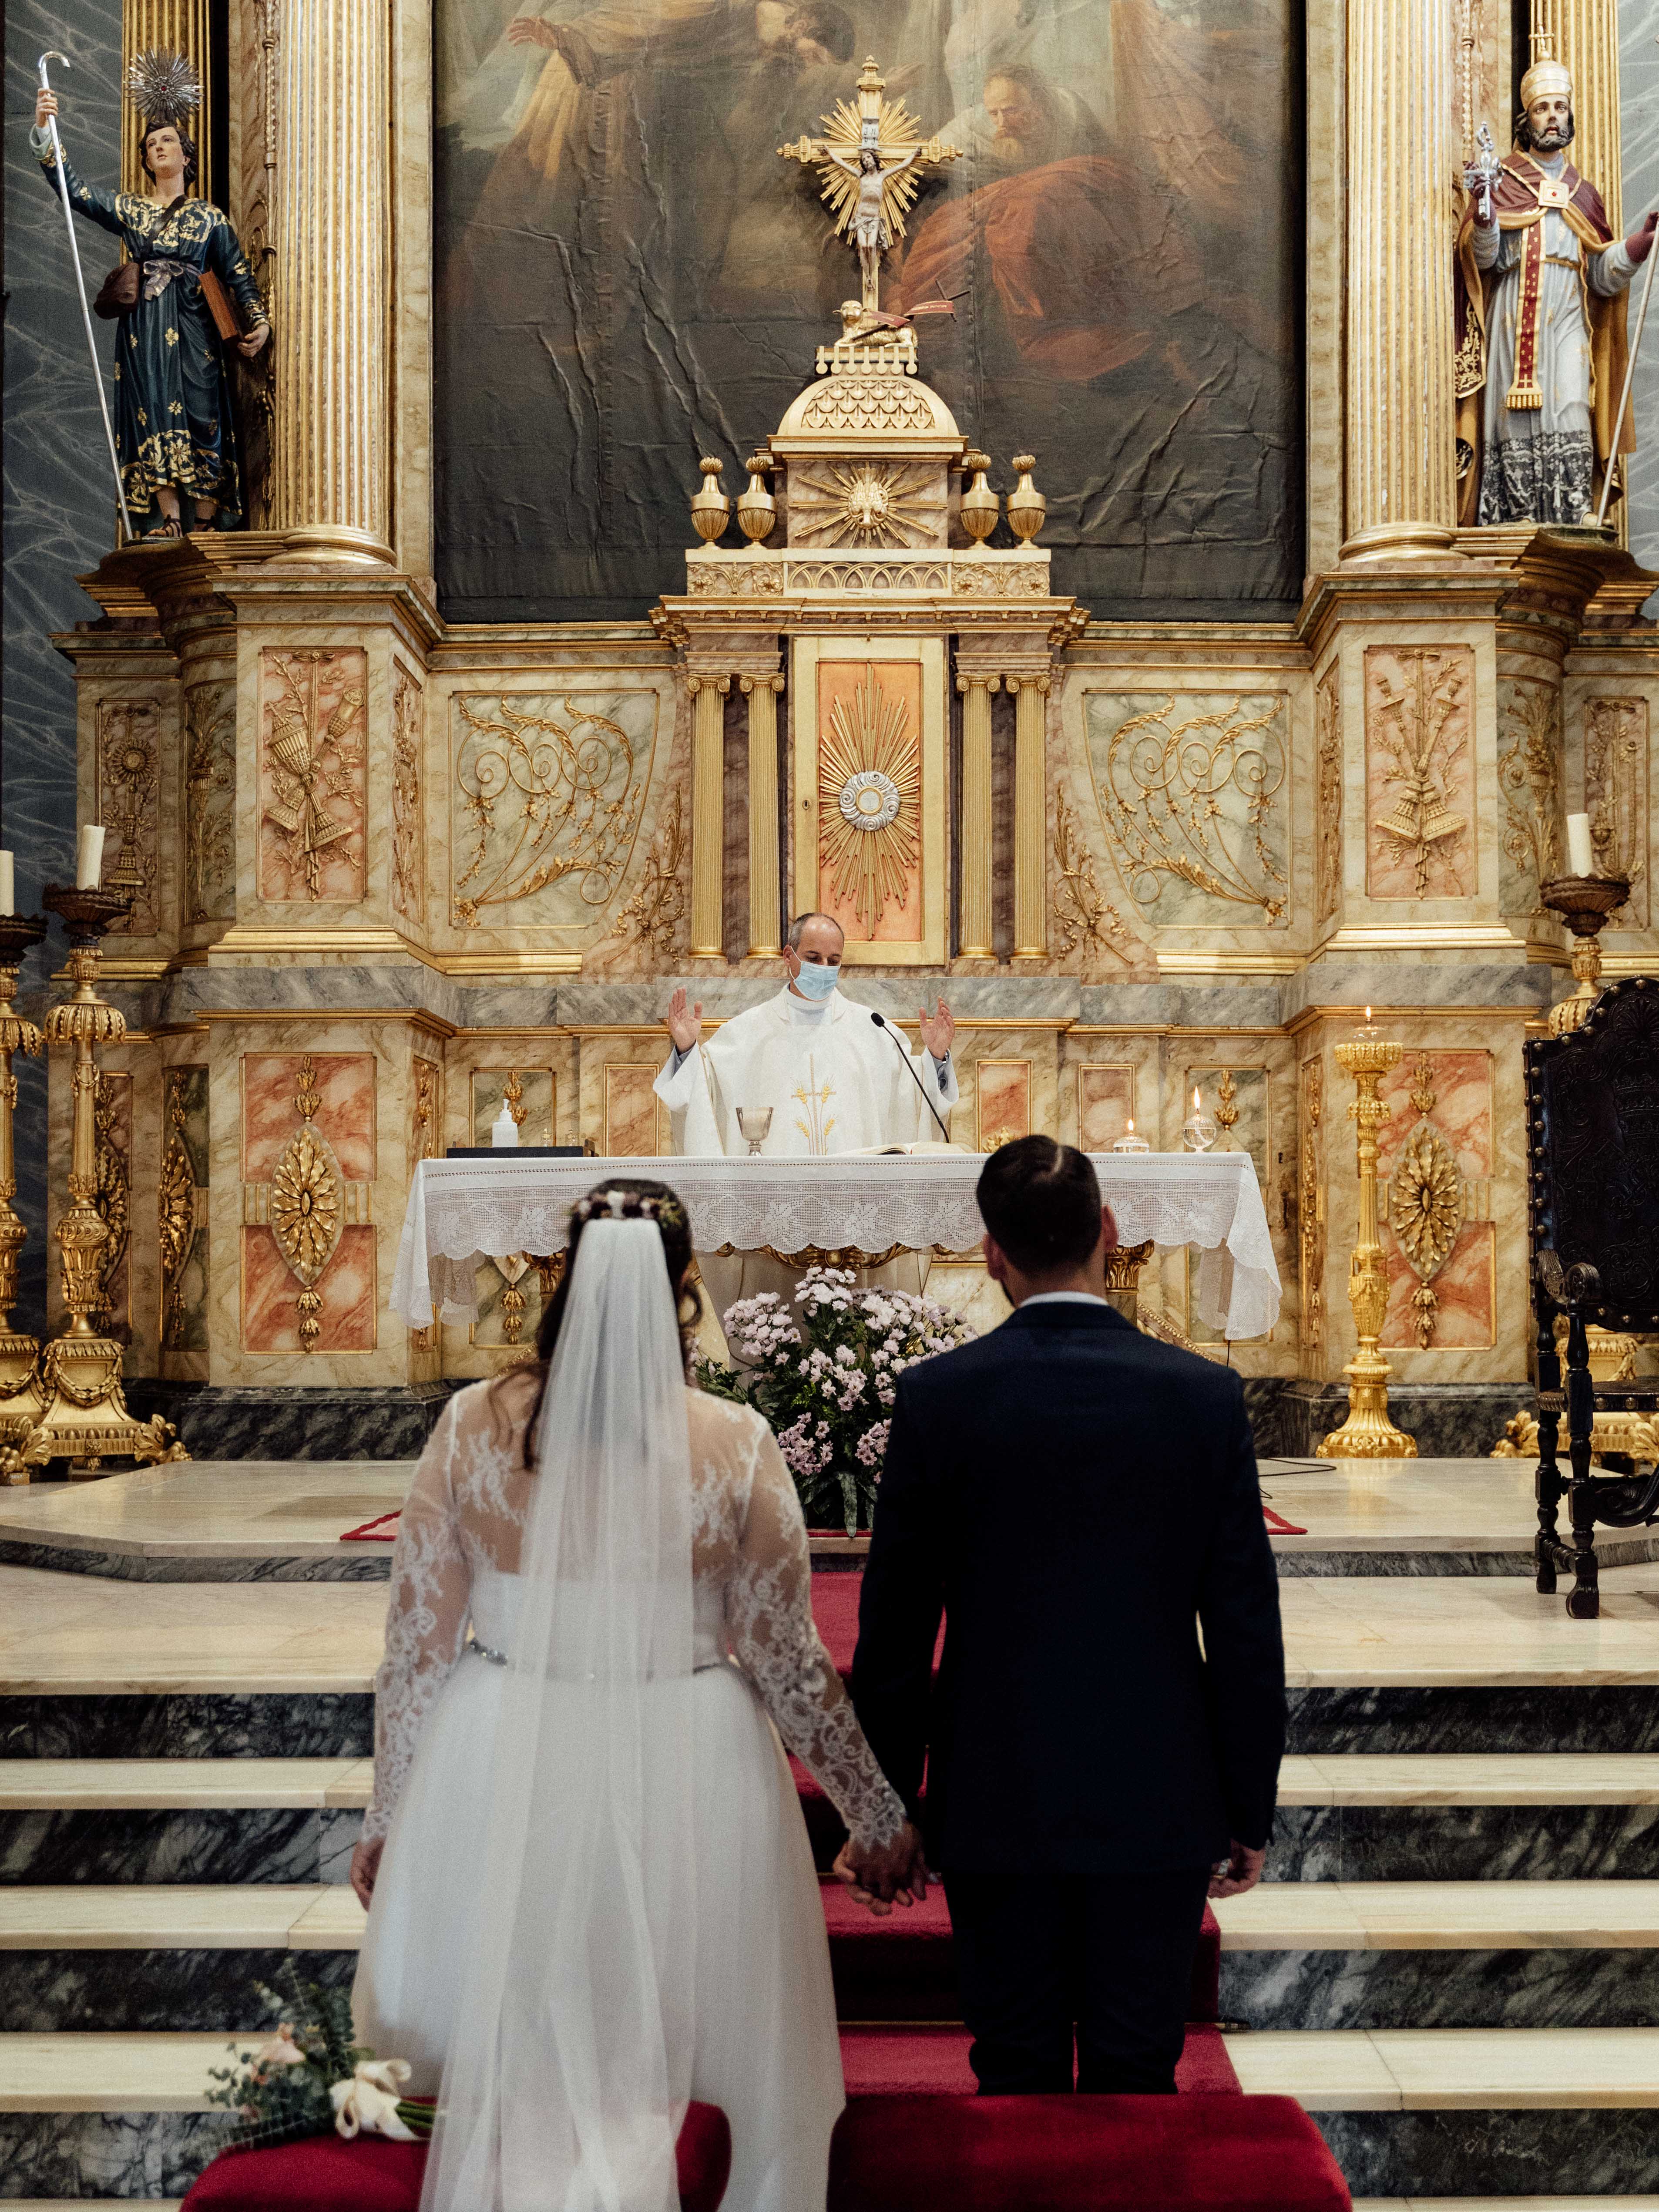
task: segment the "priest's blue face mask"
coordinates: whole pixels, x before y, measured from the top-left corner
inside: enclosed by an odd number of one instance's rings
[[[815,964],[803,961],[792,980],[801,994],[809,1000],[821,1001],[827,999],[836,988],[840,970],[839,964]]]

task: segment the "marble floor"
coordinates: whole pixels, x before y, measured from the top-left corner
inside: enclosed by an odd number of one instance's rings
[[[0,1565],[0,1692],[367,1692],[380,1654],[386,1592],[380,1583],[126,1583]],[[1289,1579],[1279,1585],[1290,1688],[1659,1686],[1659,1563],[1607,1571],[1601,1620],[1570,1622],[1559,1598],[1542,1598],[1521,1577]],[[825,1622],[827,1639],[838,1664],[851,1662],[850,1631]]]
[[[0,1490],[0,1545],[51,1545],[70,1550],[125,1553],[142,1559],[242,1559],[337,1558],[343,1533],[399,1505],[414,1469],[409,1462],[205,1462],[124,1472],[85,1484],[40,1484]],[[1279,1516],[1308,1530],[1305,1535],[1273,1534],[1273,1549],[1288,1561],[1327,1553],[1513,1555],[1516,1572],[1526,1571],[1534,1521],[1530,1462],[1478,1460],[1425,1460],[1313,1468],[1309,1462],[1263,1462],[1263,1494]],[[822,1547],[843,1552],[862,1548],[842,1540]],[[347,1549],[380,1553],[379,1544]]]

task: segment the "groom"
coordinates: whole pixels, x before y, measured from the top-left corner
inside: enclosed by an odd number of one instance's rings
[[[1088,2092],[1170,2093],[1206,1896],[1237,1895],[1259,1881],[1271,1828],[1285,1718],[1278,1590],[1239,1376],[1142,1334],[1105,1303],[1105,1256],[1117,1239],[1091,1163],[1076,1149],[1031,1135],[993,1153],[977,1185],[987,1266],[1017,1310],[990,1335],[914,1367],[900,1382],[862,1590],[853,1699],[872,1750],[914,1815],[926,1776],[927,1852],[944,1873],[974,2069],[982,2094],[1071,2090]],[[837,1871],[878,1899],[926,1881],[920,1863],[901,1872],[848,1846]],[[936,1686],[931,1667],[942,1611],[947,1632]]]

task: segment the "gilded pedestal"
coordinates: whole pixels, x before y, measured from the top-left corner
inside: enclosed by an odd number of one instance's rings
[[[94,1202],[98,1185],[95,1149],[96,1045],[118,1042],[126,1032],[123,1015],[97,995],[100,936],[131,904],[131,893],[104,890],[62,890],[52,886],[44,894],[44,903],[62,915],[70,936],[70,972],[76,988],[69,1000],[50,1010],[46,1040],[72,1049],[73,1140],[68,1185],[71,1203],[57,1224],[66,1323],[41,1354],[40,1374],[44,1407],[22,1449],[28,1468],[67,1458],[71,1476],[96,1476],[106,1457],[130,1457],[143,1464],[189,1457],[169,1424],[158,1419],[141,1423],[127,1411],[121,1383],[123,1346],[97,1333],[91,1320],[100,1300],[100,1258],[110,1232]]]
[[[29,1478],[20,1450],[45,1409],[39,1381],[39,1346],[33,1336],[9,1328],[10,1310],[16,1297],[18,1259],[27,1233],[12,1204],[17,1188],[12,1125],[18,1090],[11,1063],[15,1053],[37,1054],[44,1043],[39,1027],[11,1011],[22,953],[44,938],[47,926],[43,917],[0,916],[0,1480],[25,1483]]]
[[[1578,987],[1574,994],[1552,1008],[1549,1018],[1550,1035],[1560,1037],[1580,1026],[1599,995],[1601,965],[1600,932],[1607,921],[1628,899],[1631,885],[1622,876],[1563,877],[1542,884],[1539,891],[1543,905],[1560,915],[1574,939],[1571,965]]]
[[[1359,1197],[1359,1231],[1351,1261],[1349,1292],[1358,1342],[1354,1358],[1342,1370],[1349,1383],[1349,1413],[1340,1428],[1327,1435],[1319,1449],[1321,1456],[1340,1458],[1416,1457],[1416,1441],[1395,1427],[1389,1417],[1387,1386],[1392,1370],[1377,1348],[1387,1306],[1388,1279],[1377,1222],[1377,1127],[1391,1110],[1376,1095],[1379,1078],[1400,1062],[1402,1045],[1364,1033],[1335,1047],[1337,1060],[1355,1080],[1358,1095],[1347,1111],[1356,1124]]]

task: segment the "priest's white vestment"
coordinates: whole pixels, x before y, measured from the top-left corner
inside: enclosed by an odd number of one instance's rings
[[[677,1154],[745,1156],[749,1147],[738,1126],[738,1109],[773,1109],[773,1120],[762,1151],[768,1156],[821,1156],[942,1139],[922,1091],[945,1122],[960,1094],[951,1062],[908,1051],[902,1030],[878,1026],[868,1010],[834,991],[822,1002],[807,1001],[786,988],[773,999],[726,1021],[682,1059],[673,1054],[654,1084],[656,1093],[671,1109]]]

